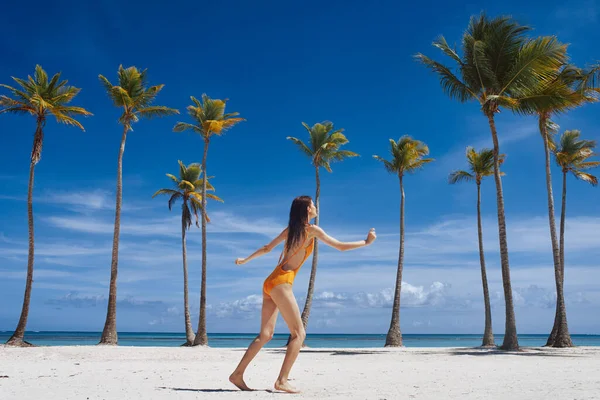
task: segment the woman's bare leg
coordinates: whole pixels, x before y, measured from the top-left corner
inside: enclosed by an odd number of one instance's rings
[[[272,299],[268,297],[263,297],[263,302],[261,316],[261,326],[259,335],[257,336],[249,346],[237,367],[228,379],[241,390],[252,390],[245,383],[243,379],[243,375],[247,367],[252,360],[258,353],[263,346],[271,340],[273,335],[278,313],[277,307]]]
[[[288,379],[289,373],[299,353],[301,347],[306,335],[301,319],[299,309],[290,284],[281,284],[276,286],[272,289],[270,294],[286,323],[290,331],[291,339],[288,344],[285,356],[280,373],[274,386],[276,390],[280,390],[292,393],[300,393],[288,383]]]

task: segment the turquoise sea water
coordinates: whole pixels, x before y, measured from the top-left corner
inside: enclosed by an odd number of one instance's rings
[[[307,334],[306,344],[310,347],[317,348],[360,348],[383,347],[385,342],[385,334]],[[403,339],[405,347],[475,347],[481,345],[481,335],[431,334],[404,334]],[[53,346],[86,345],[96,345],[101,337],[101,332],[27,332],[26,340],[36,345]],[[156,346],[173,347],[180,346],[185,340],[184,333],[146,333],[120,332],[119,337],[119,344],[123,346]],[[246,347],[257,334],[237,334],[215,333],[209,335],[209,346],[221,348]],[[544,346],[548,335],[519,335],[519,345],[529,347]],[[572,340],[576,346],[600,346],[600,335],[572,335]],[[273,339],[266,347],[282,347],[287,342],[287,334],[276,334]],[[12,332],[0,332],[0,343],[4,343],[10,336]],[[496,335],[496,344],[502,344],[502,335]]]

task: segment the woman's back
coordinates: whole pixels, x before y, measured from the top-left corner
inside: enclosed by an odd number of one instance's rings
[[[312,252],[314,248],[314,237],[307,232],[307,237],[293,249],[286,250],[285,246],[282,255],[278,263],[278,267],[286,271],[290,271],[299,269],[308,257]]]

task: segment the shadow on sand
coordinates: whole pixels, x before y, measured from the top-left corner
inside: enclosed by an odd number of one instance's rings
[[[419,354],[438,355],[447,354],[457,356],[512,356],[535,357],[551,357],[574,358],[581,357],[585,355],[564,352],[553,348],[531,347],[525,347],[515,351],[506,351],[499,348],[489,348],[476,347],[472,348],[454,348],[445,350],[435,351],[435,350],[419,352]]]
[[[585,354],[574,354],[567,351],[570,349],[558,349],[542,347],[525,347],[517,351],[506,351],[502,350],[498,347],[494,348],[474,347],[466,347],[464,348],[446,348],[438,350],[430,349],[416,352],[417,354],[428,355],[443,355],[466,356],[488,356],[492,355],[503,356],[545,357],[555,357],[572,358],[585,357]],[[303,348],[300,353],[307,353],[328,354],[334,356],[349,356],[356,355],[385,354],[396,353],[404,348],[384,349],[384,348],[376,350],[367,349],[363,350],[359,349],[346,350],[326,349],[311,349]],[[272,353],[281,354],[285,354],[286,348],[270,348],[265,350]]]
[[[307,349],[305,348],[301,350],[301,353],[318,353],[334,355],[361,355],[374,354],[385,353],[385,351],[361,350],[354,349],[352,350],[346,350],[324,349]],[[285,354],[286,350],[285,347],[281,349],[277,348],[264,349],[269,352],[281,354]]]
[[[163,387],[158,387],[158,389],[177,391],[186,392],[208,393],[219,393],[236,392],[240,392],[240,390],[230,389],[203,389],[185,388]]]

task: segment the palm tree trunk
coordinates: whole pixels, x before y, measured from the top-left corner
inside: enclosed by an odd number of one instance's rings
[[[545,158],[546,186],[547,187],[549,222],[551,240],[553,255],[557,296],[557,303],[554,323],[552,331],[547,341],[546,346],[551,346],[555,342],[558,331],[558,326],[562,324],[560,312],[560,305],[559,297],[564,298],[563,294],[560,252],[556,231],[555,212],[554,205],[551,172],[550,155],[547,125],[548,115],[541,114],[539,120],[539,128],[543,139]],[[568,327],[567,334],[568,336]]]
[[[21,314],[15,331],[6,343],[8,345],[22,347],[33,346],[24,340],[29,310],[32,287],[33,279],[34,257],[34,230],[33,207],[34,168],[41,156],[41,149],[43,141],[43,127],[44,121],[43,117],[38,117],[31,158],[28,188],[28,236],[29,234],[28,260],[26,282],[24,297]]]
[[[192,346],[194,341],[195,337],[191,323],[189,308],[188,291],[188,276],[187,259],[186,236],[186,222],[185,217],[182,211],[182,247],[183,267],[184,289],[184,313],[185,323],[186,341],[185,346]],[[184,199],[182,208],[187,208],[187,200]]]
[[[318,242],[316,238],[314,238],[314,246],[311,270],[305,305],[301,315],[301,319],[305,330],[306,330],[312,304],[312,299],[314,291],[314,286],[316,277],[318,256]],[[315,225],[319,225],[319,210],[320,188],[319,166],[315,166],[316,185],[315,206],[317,211],[317,215],[315,218]],[[289,335],[286,347],[288,345],[291,339],[291,335]],[[305,347],[304,342],[302,347]]]
[[[117,183],[116,186],[116,205],[113,241],[109,295],[106,319],[101,338],[99,344],[112,345],[117,345],[118,341],[116,326],[117,281],[118,269],[119,242],[120,228],[120,218],[122,202],[122,161],[125,148],[126,136],[130,126],[125,122],[118,157]]]
[[[557,299],[555,310],[555,316],[554,320],[553,327],[545,345],[544,344],[545,347],[552,346],[556,338],[557,330],[558,330],[559,314],[559,306],[558,301]]]
[[[400,302],[403,266],[404,248],[404,208],[405,196],[403,186],[403,176],[399,174],[400,192],[401,199],[400,202],[400,233],[399,256],[396,282],[394,299],[392,311],[392,316],[389,330],[386,337],[385,347],[399,347],[403,346],[400,325]]]
[[[567,171],[563,171],[563,181],[562,204],[560,228],[560,273],[557,280],[557,297],[558,319],[556,336],[552,346],[555,347],[573,347],[573,345],[568,329],[566,314],[566,307],[564,299],[564,255],[564,238],[565,228],[566,206],[566,196],[567,190],[566,185]]]
[[[518,342],[514,309],[511,284],[508,251],[504,204],[502,185],[499,168],[499,145],[493,112],[487,115],[491,131],[494,149],[493,153],[494,157],[494,176],[496,185],[497,201],[497,212],[499,232],[499,241],[501,261],[501,266],[503,283],[505,300],[505,332],[503,344],[501,347],[504,350],[518,350],[519,346]]]
[[[207,253],[206,226],[206,185],[208,177],[206,170],[207,150],[208,152],[209,141],[208,137],[205,139],[202,165],[202,169],[204,176],[202,187],[202,219],[202,223],[201,227],[202,231],[202,261],[201,284],[200,304],[198,328],[194,342],[194,346],[200,345],[204,346],[208,346],[208,340],[206,328],[206,270],[207,266],[206,257]]]
[[[492,325],[491,307],[490,302],[488,285],[485,262],[483,243],[483,239],[481,215],[481,189],[479,181],[477,184],[477,213],[478,235],[479,248],[481,271],[483,290],[485,310],[485,325],[482,346],[485,347],[495,347]]]

